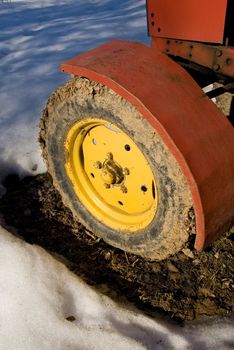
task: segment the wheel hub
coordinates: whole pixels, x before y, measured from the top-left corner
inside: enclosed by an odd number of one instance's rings
[[[113,155],[112,153],[108,153],[106,158],[102,164],[100,161],[96,161],[94,165],[96,168],[101,169],[101,177],[104,183],[104,187],[108,187],[108,185],[118,185],[124,182],[124,171],[122,167],[113,159]],[[97,166],[98,163],[98,168]]]

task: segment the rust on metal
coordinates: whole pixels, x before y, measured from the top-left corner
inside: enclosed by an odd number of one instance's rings
[[[195,245],[195,249],[202,249],[227,228],[234,221],[234,131],[230,123],[208,97],[204,95],[201,89],[186,71],[166,55],[156,49],[152,49],[142,44],[123,41],[112,41],[88,52],[71,59],[62,64],[61,68],[65,73],[84,76],[107,86],[133,104],[148,121],[160,136],[178,162],[182,171],[187,179],[191,191],[196,217],[196,227],[197,233]],[[193,43],[190,48],[193,53],[196,49]],[[224,52],[221,57],[227,60],[228,56]]]
[[[152,48],[155,48],[167,54],[180,57],[214,70],[214,71],[219,73],[230,77],[234,77],[234,47],[219,46],[187,41],[169,39],[157,38],[152,38]]]
[[[149,35],[153,37],[169,38],[185,40],[190,40],[214,43],[223,43],[225,22],[227,5],[227,0],[179,0],[175,1],[169,0],[148,0],[147,5],[148,23]]]

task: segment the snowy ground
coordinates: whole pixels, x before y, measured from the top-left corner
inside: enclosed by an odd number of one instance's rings
[[[0,348],[11,350],[49,350],[53,349],[60,350],[88,350],[95,349],[110,350],[140,349],[157,350],[170,350],[201,349],[223,350],[233,349],[234,343],[232,320],[219,320],[187,325],[183,328],[175,325],[158,317],[154,319],[145,316],[138,312],[119,306],[109,299],[93,290],[80,279],[67,270],[65,266],[57,261],[40,247],[30,245],[15,237],[3,229],[0,230]]]
[[[43,107],[52,91],[68,79],[67,75],[60,73],[59,66],[63,61],[113,38],[137,40],[147,42],[144,0],[133,1],[127,0],[114,1],[110,0],[66,0],[56,0],[6,1],[0,2],[0,72],[1,76],[0,95],[0,160],[0,181],[9,170],[17,170],[20,174],[42,172],[45,168],[40,156],[40,150],[37,142],[38,132],[37,126]]]
[[[127,309],[116,304],[108,298],[93,290],[80,279],[69,271],[64,265],[57,261],[43,249],[37,246],[30,245],[15,237],[3,229],[0,230],[0,348],[11,350],[92,350],[110,350],[136,350],[140,349],[157,350],[198,350],[226,350],[234,348],[233,324],[231,320],[219,320],[187,325],[183,328],[175,325],[158,317],[153,319],[145,316],[138,312]]]
[[[117,305],[108,298],[94,291],[41,248],[27,244],[0,227],[0,349],[17,350],[72,349],[114,349],[201,349],[234,349],[233,319],[218,319],[199,323],[187,324],[183,328],[157,317],[153,319],[134,311],[130,311]],[[0,182],[10,171],[16,171],[21,174],[41,172],[45,170],[37,141],[39,116],[48,97],[55,88],[66,80],[67,76],[59,72],[59,64],[66,59],[112,38],[137,40],[147,42],[144,4],[144,0],[65,0],[47,0],[7,1],[0,1],[0,72],[1,76],[0,95]]]

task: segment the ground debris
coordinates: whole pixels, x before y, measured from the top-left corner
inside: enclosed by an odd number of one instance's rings
[[[200,316],[225,315],[233,311],[233,278],[234,268],[233,245],[233,228],[221,238],[215,242],[213,246],[205,251],[200,253],[190,249],[181,252],[163,261],[150,261],[129,253],[113,248],[84,228],[81,224],[74,220],[70,210],[64,207],[58,194],[52,185],[49,174],[44,174],[26,178],[21,181],[6,181],[7,192],[0,200],[0,211],[6,225],[13,226],[26,241],[32,244],[39,244],[57,256],[63,256],[65,262],[72,271],[81,277],[89,284],[97,287],[106,286],[103,291],[112,297],[120,299],[124,296],[130,301],[134,302],[136,306],[146,311],[159,311],[180,320],[191,320]]]

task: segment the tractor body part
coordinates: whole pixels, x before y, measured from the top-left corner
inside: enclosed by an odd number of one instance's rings
[[[179,0],[175,1],[167,0],[147,0],[148,26],[149,33],[150,37],[168,38],[179,40],[184,40],[211,43],[223,43],[225,32],[225,24],[228,1],[226,0]]]
[[[234,47],[219,46],[206,44],[197,42],[186,41],[169,39],[159,38],[152,38],[152,47],[163,52],[168,55],[182,58],[211,69],[216,73],[227,76],[234,79]]]
[[[204,1],[190,0],[192,1],[181,0],[174,2],[167,0],[148,0],[147,5],[148,33],[152,40],[152,47],[174,57],[177,61],[182,59],[187,61],[187,66],[193,68],[190,62],[203,66],[212,70],[216,74],[220,76],[234,77],[234,28],[233,24],[234,18],[234,4],[232,0],[212,0]]]
[[[120,41],[113,41],[74,58],[62,64],[62,71],[87,78],[109,88],[136,108],[139,113],[151,126],[163,142],[178,164],[187,181],[192,197],[192,204],[195,210],[196,218],[196,236],[195,247],[200,250],[210,243],[215,237],[224,232],[233,221],[234,217],[234,134],[232,126],[224,116],[202,91],[196,83],[186,71],[161,52],[155,49],[151,49],[142,44]],[[139,134],[142,127],[139,125]],[[136,124],[136,119],[131,121]],[[155,153],[150,155],[155,158]]]

